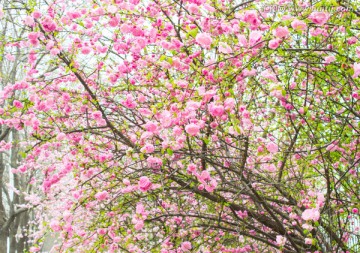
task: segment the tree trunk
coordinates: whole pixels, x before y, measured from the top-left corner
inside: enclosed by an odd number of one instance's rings
[[[3,189],[2,189],[4,181],[3,177],[5,169],[5,163],[2,152],[1,154],[0,152],[0,226],[1,228],[4,224],[6,220],[6,214],[3,199]],[[6,253],[7,251],[7,230],[6,232],[0,233],[0,252],[2,252]],[[2,131],[3,129],[3,127],[0,128]]]

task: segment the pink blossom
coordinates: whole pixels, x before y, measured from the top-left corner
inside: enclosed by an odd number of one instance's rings
[[[320,25],[324,25],[326,23],[330,16],[328,13],[322,12],[312,12],[310,16],[308,18],[313,22],[316,24]]]
[[[34,247],[34,246],[30,248],[29,251],[32,252],[38,252],[42,249],[39,247]]]
[[[55,31],[57,27],[55,22],[49,17],[47,17],[49,16],[45,17],[43,21],[41,23],[45,32],[51,32]]]
[[[148,143],[141,149],[141,151],[146,153],[150,153],[154,152],[155,149],[153,145]]]
[[[194,14],[198,13],[199,9],[199,7],[195,4],[189,4],[188,7],[188,9],[190,13]]]
[[[100,201],[102,201],[108,198],[109,196],[108,192],[106,191],[101,191],[103,192],[98,192],[95,196],[96,199]]]
[[[355,37],[351,37],[347,39],[347,43],[350,45],[352,45],[356,43],[357,42],[357,38]]]
[[[305,30],[307,26],[306,23],[297,19],[293,20],[295,21],[292,21],[291,25],[293,29],[298,30]]]
[[[54,56],[60,53],[60,50],[57,48],[53,48],[50,50],[50,54],[53,56]]]
[[[30,32],[28,35],[29,40],[37,40],[38,36],[39,38],[39,33],[37,32]]]
[[[14,61],[15,60],[15,56],[14,56],[10,54],[6,54],[6,59],[10,61]]]
[[[353,208],[352,211],[352,213],[357,214],[358,213],[358,209],[357,208]]]
[[[164,110],[161,114],[160,122],[162,126],[166,128],[171,126],[172,124],[172,119],[171,115],[172,116],[170,112],[166,110]]]
[[[215,117],[217,116],[221,116],[223,115],[225,111],[223,106],[221,105],[211,105],[210,107],[209,105],[209,110],[211,115]]]
[[[19,108],[23,108],[23,104],[19,101],[18,100],[14,100],[13,103],[13,104],[15,107],[21,109]]]
[[[119,23],[119,19],[117,17],[113,17],[109,22],[109,25],[112,27],[117,27]]]
[[[307,209],[303,212],[301,218],[302,216],[302,219],[306,221],[311,220],[315,221],[319,220],[320,216],[319,210],[315,208],[311,209]]]
[[[182,242],[181,245],[181,249],[184,251],[188,251],[192,249],[192,246],[190,242],[188,241],[184,241],[186,242]]]
[[[209,184],[206,184],[205,186],[205,190],[209,192],[213,192],[214,190],[217,186],[217,181],[213,179],[212,179]]]
[[[61,231],[61,226],[59,222],[57,221],[51,221],[50,226],[50,227],[54,232],[58,232]]]
[[[273,164],[267,164],[264,166],[264,170],[265,169],[270,172],[275,172],[276,170],[276,166]]]
[[[32,13],[32,17],[36,19],[40,18],[41,16],[41,12],[37,11],[35,11]]]
[[[89,54],[91,52],[91,48],[89,47],[83,47],[81,51],[83,55],[84,54]]]
[[[153,122],[149,121],[151,122],[147,122],[145,125],[145,129],[150,132],[155,133],[157,129],[157,124]]]
[[[285,237],[278,235],[276,237],[276,242],[279,247],[280,245],[280,247],[285,245],[287,240]]]
[[[142,203],[138,203],[136,206],[136,212],[137,214],[146,215],[146,213],[144,205]]]
[[[143,192],[145,192],[149,190],[151,188],[152,184],[149,178],[145,176],[141,176],[143,177],[140,177],[138,184],[139,189]]]
[[[249,37],[249,47],[253,47],[254,46],[260,42],[261,42],[262,36],[262,32],[258,31],[251,31]]]
[[[245,211],[238,210],[240,211],[236,211],[236,214],[240,217],[238,218],[244,219],[248,217],[248,213],[245,209]]]
[[[105,235],[106,233],[106,229],[102,228],[98,228],[100,229],[97,229],[97,233],[101,235]]]
[[[278,152],[278,147],[275,143],[271,142],[266,145],[267,150],[271,153],[274,153]]]
[[[313,240],[314,239],[309,238],[305,238],[305,244],[310,245],[312,244]]]
[[[275,31],[273,31],[274,36],[281,38],[287,37],[289,34],[288,28],[286,27],[278,26],[280,27],[277,27]]]
[[[162,165],[162,160],[159,158],[151,156],[150,155],[147,159],[148,166],[154,169],[159,169]]]
[[[197,135],[199,133],[200,129],[201,128],[197,125],[193,123],[190,124],[185,127],[185,131],[189,134],[193,136]]]
[[[34,20],[33,17],[29,16],[26,16],[24,20],[25,25],[33,27],[31,26],[34,26],[35,22],[34,24]]]
[[[352,77],[355,78],[359,76],[360,74],[360,63],[354,63],[353,67],[354,71],[354,73]]]
[[[219,51],[220,53],[229,54],[233,52],[231,48],[228,44],[221,42],[219,44]]]
[[[210,173],[208,171],[204,170],[204,172],[203,170],[199,177],[200,182],[201,181],[205,181],[210,180]]]
[[[270,40],[268,45],[270,49],[275,49],[279,47],[281,40],[279,39],[274,39]]]
[[[335,57],[332,55],[330,56],[325,57],[325,63],[329,64],[330,63],[335,61]]]
[[[144,222],[142,220],[138,220],[135,225],[135,227],[134,225],[135,230],[141,230],[144,226]]]
[[[252,29],[256,29],[260,24],[261,23],[257,15],[257,12],[253,10],[249,11],[246,11],[243,19],[246,23],[250,24]]]
[[[123,106],[124,106],[130,109],[134,109],[137,105],[137,104],[133,99],[133,98],[131,94],[128,94],[126,100],[121,102]]]
[[[212,42],[212,40],[211,36],[207,33],[198,33],[196,36],[196,42],[201,45],[201,46],[205,48],[209,48]]]
[[[192,164],[189,164],[187,168],[187,172],[190,174],[194,173],[196,171],[196,167],[197,167],[195,164],[191,163]]]
[[[224,105],[226,110],[233,109],[235,106],[235,99],[233,98],[228,98],[224,101]]]

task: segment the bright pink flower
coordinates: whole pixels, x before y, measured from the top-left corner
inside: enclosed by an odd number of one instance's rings
[[[184,241],[186,242],[181,243],[181,249],[184,251],[188,251],[192,249],[192,246],[190,242],[188,241]]]
[[[275,49],[279,47],[281,40],[279,39],[274,39],[270,40],[268,45],[270,49]]]
[[[355,78],[359,76],[360,74],[360,63],[354,63],[353,67],[354,71],[354,73],[352,77]]]
[[[352,45],[356,43],[357,42],[357,38],[355,37],[351,37],[347,39],[347,43],[350,45]]]
[[[138,184],[139,189],[143,192],[145,192],[149,190],[151,188],[152,184],[149,178],[145,176],[141,176],[143,177],[140,177]]]
[[[205,48],[209,48],[212,42],[212,40],[211,36],[207,33],[198,33],[196,37],[196,42],[201,45],[201,46]]]
[[[358,213],[358,209],[357,208],[353,208],[352,211],[352,213],[357,214]]]
[[[102,113],[99,111],[94,111],[96,112],[92,112],[91,116],[92,114],[92,116],[95,120],[99,120],[102,119]]]
[[[307,26],[306,23],[297,19],[293,20],[295,21],[292,21],[291,25],[293,29],[298,30],[305,30]]]
[[[196,167],[198,167],[194,164],[192,163],[188,165],[187,170],[188,173],[191,174],[196,171]]]
[[[301,218],[302,216],[302,219],[306,221],[311,220],[315,221],[319,220],[320,216],[319,210],[315,208],[311,209],[307,209],[303,212]]]
[[[13,103],[13,104],[15,107],[21,109],[19,108],[23,108],[23,104],[19,101],[18,100],[14,100]]]
[[[91,52],[91,48],[89,47],[83,47],[81,51],[83,55],[84,54],[89,54]]]
[[[217,181],[213,179],[210,181],[211,182],[205,185],[205,190],[209,192],[213,192],[214,190],[217,186]]]
[[[47,17],[49,16],[45,17],[43,21],[41,23],[45,32],[52,32],[56,30],[57,26],[55,22],[49,17]]]
[[[278,26],[280,27],[277,27],[275,31],[273,31],[274,36],[281,38],[287,37],[289,34],[288,28],[286,27]]]
[[[324,12],[313,12],[308,18],[313,22],[316,24],[320,25],[324,25],[326,23],[330,16],[328,13]]]
[[[41,16],[41,12],[37,11],[35,11],[32,13],[32,17],[36,19],[40,18]]]
[[[193,123],[190,124],[185,127],[186,132],[191,135],[194,136],[198,134],[200,130],[200,127],[197,125]]]
[[[112,27],[117,27],[119,23],[119,19],[117,17],[113,17],[109,22],[109,25]]]
[[[211,105],[210,107],[209,105],[209,110],[211,115],[215,117],[217,116],[221,116],[223,115],[225,111],[223,106],[221,105]]]
[[[132,95],[130,93],[128,96],[127,94],[127,98],[126,100],[121,102],[123,106],[124,106],[130,109],[134,109],[137,105],[137,104],[133,99]]]
[[[157,124],[153,122],[147,122],[145,125],[145,129],[150,132],[155,133],[157,129]]]
[[[39,38],[39,33],[37,32],[30,32],[28,35],[29,40],[37,40],[38,36]]]
[[[205,181],[210,180],[211,176],[210,178],[210,173],[207,171],[206,170],[202,171],[202,172],[199,177],[199,178],[201,181]]]
[[[100,201],[102,201],[108,198],[109,196],[108,192],[106,191],[101,191],[103,192],[98,192],[95,196],[96,199]]]
[[[252,29],[256,29],[260,24],[261,23],[257,15],[257,12],[253,10],[249,11],[246,11],[243,19],[246,23],[250,24]]]
[[[278,147],[275,143],[271,142],[266,145],[267,150],[271,153],[274,153],[278,152]]]

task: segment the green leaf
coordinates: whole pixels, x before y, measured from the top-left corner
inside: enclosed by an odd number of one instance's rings
[[[198,28],[196,28],[191,30],[190,30],[187,35],[192,37],[195,38],[198,33]]]
[[[166,149],[166,150],[169,155],[173,155],[173,150],[172,150],[169,148]]]

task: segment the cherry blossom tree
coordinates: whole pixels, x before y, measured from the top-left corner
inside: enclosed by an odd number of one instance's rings
[[[24,79],[6,86],[1,95],[4,108],[0,111],[3,126],[29,132],[29,137],[24,145],[25,160],[14,172],[20,175],[33,174],[30,185],[42,191],[37,195],[28,195],[28,208],[35,209],[38,228],[33,232],[31,252],[41,251],[45,235],[57,233],[59,239],[52,252],[355,252],[359,251],[359,117],[359,100],[360,50],[359,33],[360,13],[356,8],[358,1],[253,1],[160,0],[48,1],[14,1],[13,8],[24,10],[19,18],[26,29],[26,39],[6,44],[27,56]]]

